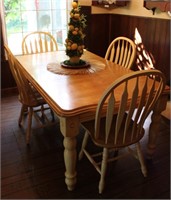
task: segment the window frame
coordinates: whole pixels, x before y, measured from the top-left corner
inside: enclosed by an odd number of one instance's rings
[[[5,13],[4,0],[1,0],[0,8],[1,10],[0,14],[1,20],[1,24],[2,28],[1,26],[2,37],[3,43],[9,45],[9,40],[7,34],[7,28],[5,18]],[[66,14],[66,26],[65,28],[67,29],[62,29],[66,32],[64,33],[67,34],[68,28],[69,15],[69,14],[71,7],[72,3],[71,5],[72,0],[67,0],[66,3],[66,10],[65,8]],[[21,41],[24,37],[24,33],[27,33],[25,32],[21,32],[22,36],[22,37]],[[63,42],[61,50],[62,49],[64,49],[64,43],[65,42]],[[51,32],[55,30],[57,29],[50,29],[50,33]],[[19,54],[14,52],[14,55],[20,55],[21,53]],[[53,9],[51,7],[50,11],[52,14]],[[65,38],[63,38],[63,41],[65,40]],[[51,0],[46,0],[49,1],[53,1]],[[33,30],[36,31],[38,30]],[[53,20],[52,18],[51,20]]]

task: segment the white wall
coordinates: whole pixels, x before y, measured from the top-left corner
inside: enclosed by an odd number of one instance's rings
[[[160,18],[167,19],[171,19],[171,16],[166,12],[162,12],[158,9],[156,10],[154,16],[152,12],[152,11],[147,9],[143,7],[144,1],[145,0],[131,0],[126,7],[120,7],[113,9],[99,8],[101,7],[92,6],[92,14],[109,13],[119,14],[128,15],[141,16],[145,17]],[[91,6],[93,0],[79,0],[80,5],[89,6]]]

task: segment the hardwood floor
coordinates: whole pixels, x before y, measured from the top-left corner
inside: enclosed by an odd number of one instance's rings
[[[38,129],[35,123],[30,145],[31,146],[26,146],[25,139],[25,126],[22,128],[18,127],[18,119],[20,108],[20,103],[19,103],[16,95],[7,97],[3,97],[1,100],[1,199],[170,199],[170,121],[163,117],[161,121],[159,137],[156,152],[152,160],[147,160],[148,177],[144,178],[141,172],[139,163],[135,159],[130,156],[109,165],[106,181],[106,188],[101,196],[98,193],[98,187],[99,175],[86,158],[78,162],[77,167],[78,177],[76,189],[70,193],[67,189],[65,184],[64,175],[65,169],[63,157],[63,138],[59,128],[59,123],[49,127]],[[83,134],[83,131],[80,127],[80,133],[78,137],[78,151],[79,151]],[[145,153],[148,135],[147,133],[142,142],[143,152]],[[146,123],[146,132],[148,132],[148,125],[150,121],[149,119]],[[90,142],[90,148],[96,150]]]

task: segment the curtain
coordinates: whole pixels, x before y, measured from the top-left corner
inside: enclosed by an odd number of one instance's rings
[[[4,11],[3,0],[1,0],[0,3],[0,26],[1,34],[0,32],[1,36],[1,64],[5,59],[5,54],[4,47],[4,43],[7,43],[6,32],[5,28],[6,28],[4,20],[4,14],[3,16]]]

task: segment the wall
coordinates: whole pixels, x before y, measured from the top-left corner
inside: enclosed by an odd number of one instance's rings
[[[104,57],[106,51],[108,46],[113,39],[121,35],[129,38],[134,39],[135,28],[137,28],[141,35],[144,44],[146,49],[152,53],[154,57],[156,62],[155,67],[160,70],[166,75],[167,82],[170,86],[170,19],[168,14],[163,12],[158,11],[154,16],[151,11],[143,7],[143,0],[132,0],[128,6],[120,8],[110,10],[97,7],[91,5],[91,1],[85,0],[87,1],[80,0],[81,5],[84,13],[88,16],[88,23],[85,41],[86,48],[92,52]]]
[[[152,11],[147,9],[143,7],[144,1],[145,0],[131,0],[126,7],[117,8],[113,9],[99,8],[101,7],[92,6],[92,14],[112,13],[115,14],[129,15],[147,17],[158,18],[167,19],[171,19],[171,17],[167,14],[169,13],[161,12],[161,11],[157,9],[155,13],[155,15],[153,15]],[[92,0],[79,0],[80,5],[91,6],[92,4]]]
[[[115,14],[93,14],[91,17],[91,24],[89,27],[91,33],[86,35],[86,38],[89,43],[85,46],[92,52],[104,57],[109,44],[115,38],[119,36],[124,36],[130,38],[134,41],[134,36],[135,28],[138,28],[139,33],[141,34],[142,40],[147,50],[152,53],[154,57],[156,62],[154,67],[160,70],[166,75],[167,82],[169,85],[170,77],[170,20],[154,18],[123,15]],[[135,68],[136,70],[136,65]]]

